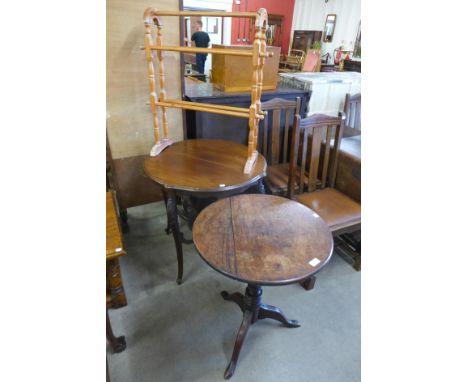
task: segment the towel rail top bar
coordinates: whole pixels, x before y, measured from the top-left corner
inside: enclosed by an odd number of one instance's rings
[[[155,10],[154,15],[161,16],[191,16],[226,17],[257,18],[257,12],[232,12],[200,11],[173,11]]]

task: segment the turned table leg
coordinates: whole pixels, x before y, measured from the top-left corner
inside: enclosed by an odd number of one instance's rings
[[[239,329],[230,362],[225,371],[224,378],[227,379],[231,378],[235,371],[239,355],[250,326],[254,324],[258,320],[268,318],[276,320],[282,323],[289,328],[295,328],[300,326],[297,320],[288,320],[280,309],[276,307],[264,304],[262,302],[261,298],[262,294],[262,290],[261,286],[253,285],[248,284],[246,291],[244,296],[237,292],[230,294],[225,291],[221,292],[222,297],[227,301],[231,301],[237,304],[243,312],[243,320]]]
[[[118,258],[117,258],[106,261],[106,265],[107,281],[111,298],[111,304],[113,308],[119,308],[127,305],[127,301],[121,277],[120,267]]]
[[[181,284],[183,275],[183,260],[182,239],[180,230],[178,217],[177,210],[177,204],[176,195],[173,190],[166,190],[167,200],[166,207],[167,211],[168,223],[173,235],[175,243],[177,256],[178,266],[177,284]]]

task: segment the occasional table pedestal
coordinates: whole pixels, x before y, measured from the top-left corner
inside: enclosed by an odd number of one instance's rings
[[[228,380],[234,373],[240,352],[250,326],[259,320],[269,318],[280,322],[290,328],[296,328],[300,326],[297,320],[288,320],[279,308],[262,303],[262,285],[276,286],[296,283],[309,278],[322,269],[330,259],[333,249],[332,235],[326,223],[312,210],[296,202],[285,198],[268,195],[247,194],[235,196],[220,200],[208,206],[198,215],[193,227],[193,238],[195,246],[202,259],[215,270],[230,278],[246,283],[247,287],[244,295],[238,292],[230,294],[225,291],[221,292],[222,297],[237,304],[243,313],[243,319],[237,335],[231,359],[224,376]]]
[[[243,313],[243,319],[237,335],[231,360],[224,374],[225,379],[229,379],[234,373],[240,352],[250,326],[254,324],[258,320],[269,318],[280,322],[290,328],[296,328],[300,326],[297,320],[288,320],[280,309],[274,306],[263,304],[261,298],[263,291],[260,286],[248,284],[244,296],[238,292],[230,294],[224,290],[221,294],[225,300],[235,302],[240,308]]]

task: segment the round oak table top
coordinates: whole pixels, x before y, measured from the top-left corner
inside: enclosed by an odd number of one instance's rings
[[[294,283],[307,278],[318,272],[330,260],[333,249],[333,241],[331,232],[328,226],[314,211],[299,203],[285,198],[270,195],[244,194],[220,200],[206,207],[198,216],[193,226],[193,240],[196,248],[203,260],[220,273],[237,280],[256,285],[280,285]]]
[[[243,174],[244,165],[247,159],[247,146],[230,141],[201,139],[191,139],[174,143],[163,151],[158,156],[145,158],[144,171],[149,178],[168,189],[192,192],[225,192],[251,186],[266,175],[266,160],[260,153],[250,174]]]

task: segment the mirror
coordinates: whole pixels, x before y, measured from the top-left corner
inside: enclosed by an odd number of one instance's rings
[[[360,58],[361,58],[361,22],[359,22],[358,30],[354,46],[353,57]]]
[[[326,19],[323,37],[323,42],[332,42],[335,27],[336,23],[336,14],[328,14]]]

